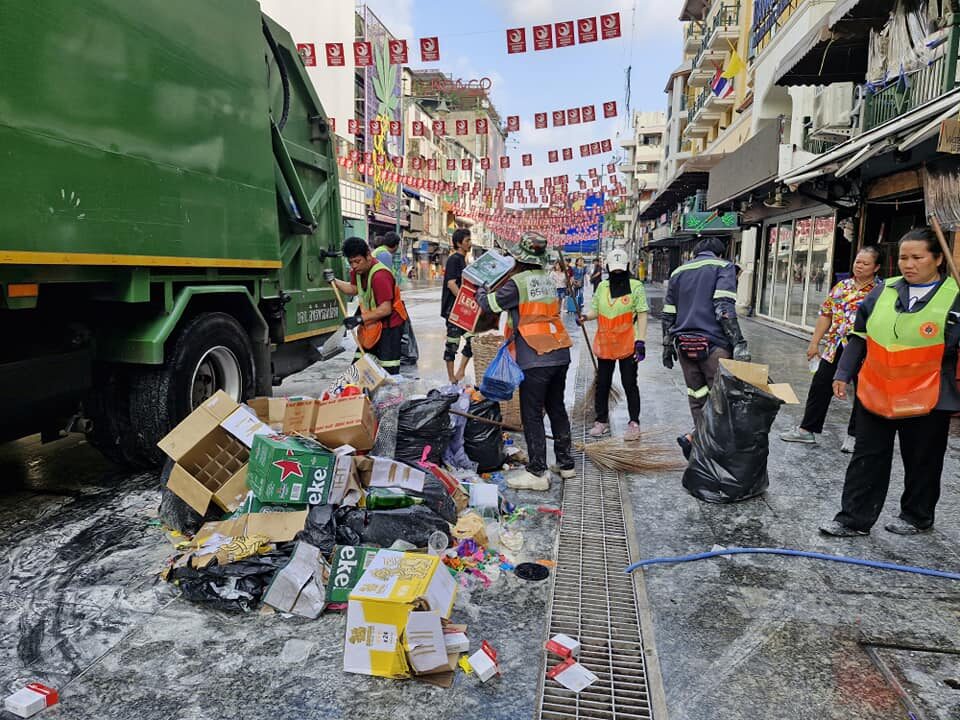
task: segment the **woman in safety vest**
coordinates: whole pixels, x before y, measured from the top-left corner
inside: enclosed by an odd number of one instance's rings
[[[840,513],[819,529],[824,534],[839,537],[868,535],[883,507],[889,485],[895,436],[899,435],[905,478],[899,518],[885,525],[886,531],[907,536],[932,530],[952,413],[960,412],[960,397],[956,377],[960,332],[958,304],[960,289],[952,278],[944,276],[942,266],[944,259],[935,234],[928,228],[910,230],[899,242],[899,264],[901,275],[874,289],[861,303],[850,338],[834,378],[833,389],[837,398],[845,399],[849,380],[857,376],[857,408],[855,449],[845,477]]]
[[[593,345],[598,363],[595,398],[596,421],[589,433],[593,438],[609,434],[609,397],[615,365],[619,362],[621,380],[627,399],[629,422],[623,438],[626,442],[640,439],[639,415],[640,411],[640,397],[637,381],[638,363],[645,358],[645,341],[648,308],[643,283],[630,277],[628,256],[625,250],[617,248],[607,255],[608,280],[601,282],[592,298],[590,311],[577,321],[598,319],[598,326]]]

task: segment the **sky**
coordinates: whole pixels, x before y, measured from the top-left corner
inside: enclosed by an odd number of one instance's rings
[[[511,169],[507,171],[507,181],[534,179],[538,188],[543,177],[569,174],[573,190],[576,175],[609,163],[619,151],[618,140],[630,136],[626,108],[626,67],[632,66],[630,111],[666,111],[667,97],[663,90],[670,73],[681,63],[682,26],[679,19],[681,0],[601,0],[594,2],[559,0],[367,0],[367,5],[398,38],[409,39],[411,67],[439,69],[465,81],[485,77],[492,79],[491,98],[500,116],[520,115],[521,131],[510,135],[507,152],[511,157]],[[537,52],[532,51],[531,26],[605,14],[620,11],[622,38]],[[597,106],[597,122],[557,128],[533,129],[534,112],[547,112],[590,104]],[[439,36],[440,63],[419,64],[419,37]],[[526,27],[527,53],[508,55],[506,49],[506,29]],[[614,154],[580,159],[579,145],[608,138],[613,141]],[[547,150],[573,147],[574,161],[548,163]],[[602,118],[602,103],[616,99],[619,117],[608,120]],[[521,167],[520,154],[533,153],[533,167]]]

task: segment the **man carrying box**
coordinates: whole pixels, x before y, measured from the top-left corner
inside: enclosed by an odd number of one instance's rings
[[[444,348],[444,360],[446,364],[449,382],[455,384],[464,378],[466,366],[472,356],[472,350],[469,333],[467,334],[459,369],[454,373],[454,365],[461,338],[466,334],[465,330],[450,322],[449,317],[462,283],[463,272],[466,266],[466,255],[470,251],[472,243],[470,229],[460,228],[454,232],[452,241],[454,251],[447,260],[443,282],[441,305],[441,315],[446,321],[446,340]]]
[[[374,355],[385,370],[394,375],[399,374],[403,326],[408,316],[392,271],[373,257],[367,244],[362,238],[350,237],[343,243],[343,254],[347,259],[351,269],[351,283],[336,279],[332,281],[338,290],[348,295],[359,295],[359,314],[345,318],[344,323],[348,329],[357,328],[360,345],[354,360],[359,359],[364,351]]]

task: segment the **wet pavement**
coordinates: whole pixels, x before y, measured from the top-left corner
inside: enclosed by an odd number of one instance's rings
[[[59,687],[63,704],[41,717],[194,720],[248,718],[535,718],[550,583],[528,583],[505,574],[487,590],[477,583],[460,589],[453,618],[470,626],[471,648],[486,638],[500,651],[504,677],[484,685],[460,672],[452,689],[345,674],[341,671],[344,622],[338,614],[311,621],[270,614],[230,615],[187,603],[156,576],[172,549],[156,519],[157,477],[151,473],[132,475],[116,470],[77,437],[44,446],[33,438],[0,447],[0,541],[5,550],[0,569],[0,692],[11,692],[34,678]],[[670,720],[768,718],[875,720],[960,717],[960,587],[955,582],[797,558],[744,556],[645,569],[642,579],[652,627],[648,662],[658,663]],[[701,504],[682,489],[678,472],[623,477],[639,557],[671,556],[708,550],[716,545],[796,548],[957,571],[960,567],[957,476],[960,439],[951,437],[936,530],[930,535],[904,539],[877,528],[869,538],[836,540],[820,537],[816,525],[836,512],[847,457],[839,452],[849,407],[836,402],[818,447],[784,444],[776,436],[799,421],[803,405],[782,407],[771,436],[770,489],[763,498],[728,506]],[[661,368],[658,323],[650,323],[648,360],[641,365],[642,425],[674,434],[690,425],[681,373]],[[769,363],[776,381],[791,382],[803,401],[810,376],[802,353],[807,341],[747,320],[743,327],[756,361]],[[425,388],[446,382],[441,349],[445,333],[438,311],[439,288],[412,290],[407,296],[422,356],[416,372]],[[535,511],[521,528],[526,539],[522,559],[555,558],[556,518]],[[319,394],[351,359],[348,352],[285,381],[279,394]],[[549,493],[506,493],[522,504],[557,506],[561,490],[557,482]],[[884,518],[894,516],[903,475],[896,469]],[[615,433],[627,425],[623,404],[611,414]],[[659,291],[649,289],[654,310],[660,306]]]

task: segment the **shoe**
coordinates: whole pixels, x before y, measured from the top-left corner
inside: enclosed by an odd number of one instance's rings
[[[537,475],[527,470],[524,470],[506,477],[506,482],[509,488],[520,490],[526,490],[545,491],[550,489],[549,472],[545,472],[541,475]]]
[[[692,449],[692,442],[690,436],[686,435],[681,435],[676,438],[676,440],[681,449],[685,459],[689,460]]]
[[[610,434],[610,427],[609,423],[595,422],[593,427],[588,433],[590,437],[598,438]]]
[[[920,528],[900,518],[885,525],[884,528],[889,532],[900,535],[913,535],[929,533],[934,529],[932,525],[925,528]]]
[[[826,535],[834,537],[851,537],[866,536],[870,534],[869,530],[865,531],[852,528],[834,520],[824,524],[819,527],[820,533]]]
[[[552,473],[556,474],[563,479],[573,479],[576,475],[576,468],[562,468],[558,465],[552,465],[549,469]]]
[[[855,447],[855,436],[847,435],[841,447],[841,453],[850,454],[854,453]]]
[[[639,440],[641,436],[641,430],[638,422],[629,422],[626,430],[622,439],[626,442],[631,442]]]
[[[780,438],[782,441],[806,444],[816,444],[816,439],[813,433],[802,429],[799,426],[788,432],[780,434]]]

